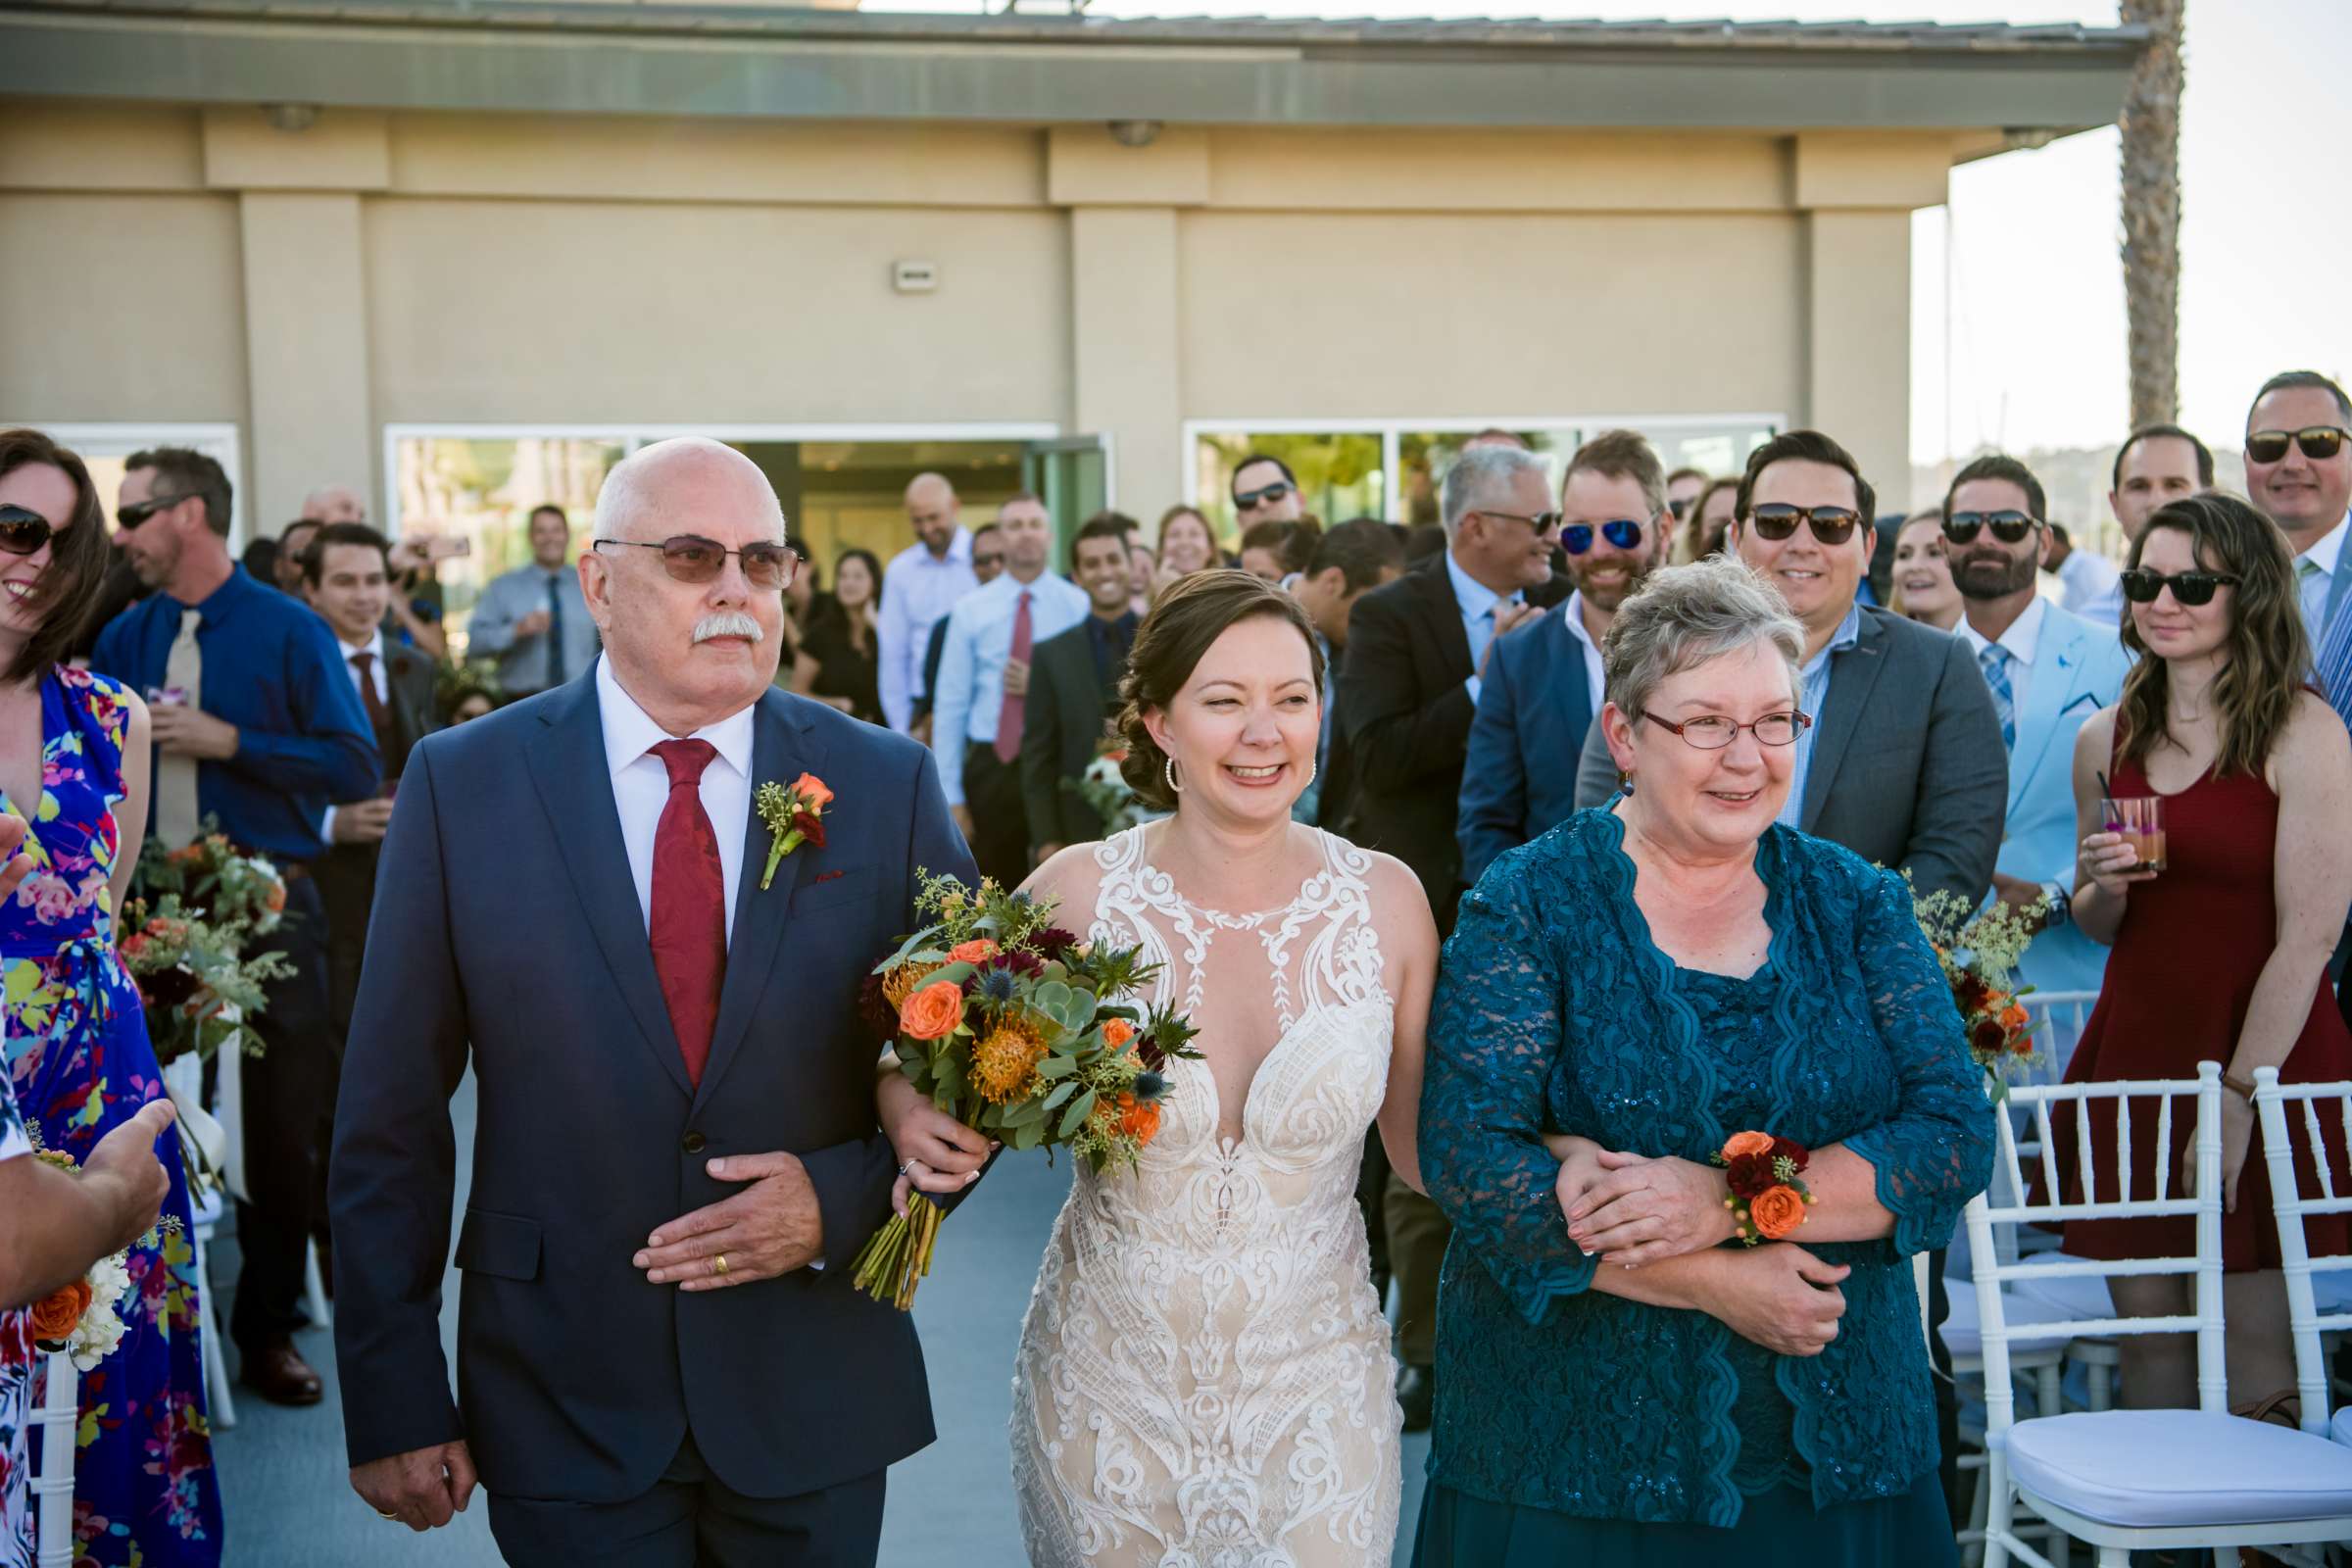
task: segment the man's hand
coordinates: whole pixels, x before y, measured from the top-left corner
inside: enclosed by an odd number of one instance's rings
[[[973,842],[975,831],[972,815],[967,806],[958,804],[950,806],[951,813],[955,824],[968,846]]]
[[[352,1468],[349,1473],[352,1487],[375,1511],[419,1533],[447,1525],[456,1514],[465,1511],[478,1480],[466,1444],[462,1440],[380,1458]]]
[[[379,843],[385,838],[394,804],[391,800],[371,799],[335,808],[333,824],[333,841],[338,844],[362,845]]]
[[[20,852],[28,835],[29,826],[25,819],[9,812],[0,812],[0,899],[7,899],[34,870],[34,862],[30,857]]]
[[[1496,604],[1494,610],[1494,631],[1480,661],[1478,673],[1483,679],[1488,662],[1493,656],[1495,645],[1512,630],[1544,612],[1540,608],[1523,602],[1517,603],[1502,602]]]
[[[529,612],[516,620],[513,628],[514,637],[523,638],[538,636],[549,630],[552,623],[550,612],[545,608]]]
[[[1992,879],[1994,893],[2000,903],[2022,914],[2031,909],[2043,899],[2041,884],[1995,872]],[[2042,929],[2047,913],[2046,908],[2032,918],[2029,929],[2036,933]]]
[[[116,1226],[110,1250],[122,1250],[154,1227],[170,1189],[170,1174],[156,1152],[155,1144],[175,1119],[175,1107],[169,1099],[159,1099],[144,1105],[134,1116],[119,1124],[98,1141],[82,1164],[82,1182],[103,1187],[116,1205]]]
[[[1008,658],[1004,669],[1003,688],[1007,696],[1024,697],[1027,693],[1031,666],[1027,661]]]
[[[201,760],[227,760],[237,756],[239,735],[236,727],[192,706],[181,704],[158,704],[151,708],[152,736],[157,746],[168,755]]]
[[[781,1152],[714,1158],[706,1167],[714,1179],[750,1183],[742,1193],[660,1226],[631,1260],[656,1284],[679,1283],[687,1291],[718,1289],[782,1275],[807,1265],[822,1251],[822,1223],[816,1196],[800,1159]],[[726,1271],[719,1273],[714,1260],[723,1253]]]

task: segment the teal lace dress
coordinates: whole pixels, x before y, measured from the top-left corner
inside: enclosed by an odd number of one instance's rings
[[[1951,1562],[1955,1552],[1936,1478],[1935,1411],[1910,1255],[1945,1243],[1967,1199],[1987,1179],[1992,1121],[1950,1002],[1902,882],[1835,846],[1775,826],[1757,850],[1772,939],[1764,966],[1743,980],[1681,969],[1649,941],[1616,817],[1592,809],[1497,861],[1463,905],[1433,1004],[1419,1143],[1424,1179],[1456,1227],[1441,1283],[1438,1401],[1416,1561],[1420,1568],[1563,1563],[1656,1568],[1733,1549],[1740,1566]],[[1752,1126],[1819,1147],[1840,1143],[1871,1163],[1896,1232],[1880,1242],[1807,1245],[1827,1261],[1851,1265],[1839,1336],[1819,1357],[1783,1357],[1740,1338],[1713,1316],[1634,1303],[1590,1288],[1595,1267],[1567,1237],[1542,1134],[1561,1130],[1640,1152],[1702,1160],[1733,1132]]]

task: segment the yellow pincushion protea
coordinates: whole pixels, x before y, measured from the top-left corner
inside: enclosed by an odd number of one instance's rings
[[[1048,1050],[1038,1028],[1025,1018],[1016,1016],[999,1021],[972,1052],[971,1083],[983,1097],[994,1103],[1004,1104],[1023,1098],[1035,1088],[1035,1068]]]
[[[894,1014],[902,1008],[906,999],[940,966],[935,964],[906,963],[884,976],[883,995]]]

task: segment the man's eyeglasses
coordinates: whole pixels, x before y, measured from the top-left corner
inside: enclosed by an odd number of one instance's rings
[[[1554,511],[1531,515],[1510,514],[1490,509],[1478,509],[1478,514],[1525,523],[1541,538],[1548,536],[1561,525],[1562,513]]]
[[[1232,498],[1237,509],[1241,511],[1252,510],[1276,503],[1293,493],[1297,487],[1288,481],[1276,481],[1254,490],[1235,492]]]
[[[151,498],[142,502],[122,507],[116,512],[116,521],[123,529],[135,529],[156,514],[194,497],[196,493],[182,493],[174,495]]]
[[[1597,525],[1598,535],[1619,550],[1639,549],[1643,537],[1642,523],[1633,519],[1611,519]],[[1595,525],[1582,522],[1564,525],[1561,535],[1561,544],[1570,556],[1580,556],[1591,550],[1595,534]]]
[[[2236,585],[2240,579],[2234,575],[2198,570],[2168,575],[2140,566],[2120,572],[2121,588],[2127,600],[2141,604],[2153,603],[2168,585],[2177,603],[2184,607],[2201,607],[2211,602],[2219,585]]]
[[[0,506],[0,552],[18,556],[28,556],[38,552],[53,536],[54,530],[46,518],[27,508],[12,504]]]
[[[2249,433],[2244,441],[2244,455],[2248,460],[2264,464],[2277,463],[2284,458],[2290,441],[2301,450],[2304,457],[2315,462],[2324,462],[2335,457],[2351,432],[2337,426],[2316,426],[2293,431],[2269,430]]]
[[[1750,724],[1742,725],[1725,716],[1707,715],[1677,723],[1647,712],[1643,716],[1681,737],[1689,747],[1709,751],[1729,748],[1743,728],[1753,734],[1762,746],[1785,747],[1793,743],[1812,721],[1809,715],[1795,710],[1764,714]]]
[[[1751,508],[1747,522],[1761,539],[1777,542],[1791,538],[1800,522],[1808,523],[1816,540],[1826,546],[1839,546],[1846,542],[1862,519],[1858,512],[1850,508],[1836,506],[1805,508],[1780,503],[1766,503]]]
[[[1943,535],[1951,544],[1965,546],[1974,542],[1982,528],[1989,527],[1995,539],[2005,544],[2018,544],[2039,525],[2039,520],[2025,513],[2011,509],[1992,512],[1961,512],[1951,514],[1942,524]]]
[[[789,545],[760,541],[731,552],[715,541],[693,535],[676,535],[659,542],[633,541],[600,538],[593,541],[594,546],[613,545],[659,550],[665,572],[673,580],[698,586],[716,580],[728,556],[737,557],[746,579],[755,589],[771,590],[788,586],[796,572],[800,557]]]
[[[1678,520],[1686,519],[1695,497],[1685,497],[1677,499],[1670,499],[1667,504],[1672,515]]]

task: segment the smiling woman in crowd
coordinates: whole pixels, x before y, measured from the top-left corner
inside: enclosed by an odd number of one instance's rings
[[[1888,608],[1898,614],[1947,632],[1958,626],[1964,608],[1949,565],[1942,529],[1943,517],[1939,508],[1920,512],[1904,521],[1897,535],[1892,565],[1893,588]]]

